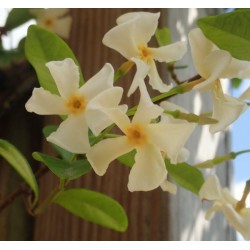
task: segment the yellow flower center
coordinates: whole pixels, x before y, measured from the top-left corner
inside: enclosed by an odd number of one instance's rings
[[[67,100],[66,105],[69,110],[70,113],[74,115],[77,115],[85,110],[86,106],[86,101],[84,97],[82,96],[80,96],[75,94],[73,95]]]
[[[141,45],[139,46],[138,47],[139,52],[138,55],[139,53],[139,58],[148,64],[150,64],[152,62],[153,58],[152,56],[153,54],[151,49],[146,46],[148,45]]]
[[[145,129],[141,126],[143,125],[137,124],[131,124],[126,130],[126,134],[129,141],[132,145],[136,146],[140,146],[147,140],[147,136],[145,132]]]
[[[46,18],[44,21],[44,26],[47,28],[51,28],[53,25],[53,20],[50,18]]]

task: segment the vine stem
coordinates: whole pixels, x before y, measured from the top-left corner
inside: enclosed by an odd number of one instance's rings
[[[193,165],[193,167],[200,168],[211,168],[225,161],[229,160],[234,159],[238,156],[242,154],[249,153],[250,153],[250,149],[248,150],[244,150],[237,152],[230,152],[229,154],[222,156],[216,157],[214,158],[203,162],[195,165]]]
[[[66,186],[67,182],[68,181],[60,179],[60,183],[59,183],[58,187],[56,187],[42,203],[32,211],[32,214],[35,216],[40,214],[44,212],[44,211],[53,200],[56,195],[57,195],[65,189],[65,184]]]

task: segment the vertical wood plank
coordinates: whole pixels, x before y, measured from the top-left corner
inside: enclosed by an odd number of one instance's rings
[[[142,192],[128,193],[127,186],[129,169],[116,163],[110,166],[108,172],[102,177],[97,176],[93,172],[74,182],[71,186],[87,188],[102,192],[116,199],[124,206],[129,218],[129,228],[127,232],[123,233],[119,233],[81,220],[64,211],[63,209],[55,205],[50,206],[45,213],[36,219],[34,240],[166,240],[168,236],[167,232],[168,228],[168,214],[166,206],[168,195],[159,189],[146,193]],[[106,32],[115,26],[115,20],[123,13],[134,10],[124,9],[72,9],[73,23],[70,41],[70,45],[80,62],[86,80],[95,74],[108,61],[117,69],[124,60],[117,52],[105,47],[102,43],[102,38]],[[50,173],[39,181],[42,186],[41,195],[45,194],[58,183]],[[131,82],[133,74],[131,73],[119,82],[125,89],[125,94]],[[131,97],[131,105],[138,104],[139,97],[138,94]],[[150,11],[157,11],[151,9]]]

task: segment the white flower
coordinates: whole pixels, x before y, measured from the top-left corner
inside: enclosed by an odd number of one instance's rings
[[[240,232],[246,240],[250,240],[250,208],[243,208],[237,211],[236,206],[239,200],[234,199],[227,188],[222,189],[218,179],[216,175],[211,175],[206,181],[201,188],[199,194],[201,200],[206,200],[213,201],[212,207],[207,211],[206,215],[206,219],[211,219],[215,212],[219,211],[223,212],[225,217],[231,226],[233,226],[236,230]]]
[[[115,138],[106,139],[94,145],[86,155],[94,170],[99,175],[104,175],[110,163],[118,157],[136,149],[135,163],[130,172],[129,176],[128,189],[131,191],[148,191],[159,187],[166,179],[167,173],[162,152],[166,154],[171,161],[175,163],[179,150],[184,146],[186,135],[190,133],[190,126],[186,124],[150,123],[152,120],[157,118],[163,113],[163,109],[159,106],[152,103],[144,85],[140,85],[141,97],[137,110],[131,122],[129,119],[124,113],[117,109],[109,109],[106,112],[114,122],[121,130],[126,135]]]
[[[118,25],[105,34],[103,41],[105,45],[117,51],[126,58],[134,62],[137,67],[137,71],[128,93],[128,97],[137,89],[147,75],[149,76],[149,84],[155,89],[161,92],[166,92],[173,86],[169,86],[163,83],[158,73],[154,59],[155,60],[161,62],[166,62],[166,63],[180,60],[186,52],[186,42],[179,42],[169,45],[156,48],[151,48],[147,45],[156,30],[160,13],[135,12],[133,13],[128,13],[121,16],[116,20]]]
[[[224,94],[221,88],[219,80],[221,78],[243,78],[250,77],[250,62],[238,60],[234,58],[226,51],[218,49],[213,43],[204,36],[201,30],[197,28],[193,30],[189,33],[189,39],[194,65],[197,71],[204,81],[194,87],[195,89],[204,91],[209,90],[212,92],[213,104],[214,105],[212,118],[218,119],[218,123],[210,126],[210,132],[214,133],[223,130],[239,117],[239,116],[246,108],[246,104],[240,100]]]
[[[42,115],[69,115],[60,125],[58,129],[47,138],[47,140],[73,153],[85,153],[89,150],[90,146],[88,138],[88,127],[97,136],[101,131],[112,123],[110,119],[100,110],[103,108],[112,107],[116,107],[120,101],[123,91],[123,89],[119,87],[113,87],[114,70],[110,64],[106,64],[99,72],[84,84],[83,86],[79,87],[79,69],[72,59],[68,58],[62,61],[51,61],[46,64],[57,86],[60,96],[53,94],[42,88],[35,88],[31,97],[26,104],[27,111],[36,113]],[[121,109],[125,112],[126,108],[122,105]],[[98,104],[99,109],[94,108]]]
[[[210,131],[211,133],[215,133],[222,130],[235,121],[239,116],[241,114],[247,109],[247,105],[241,100],[237,98],[234,98],[228,95],[223,93],[220,81],[217,81],[214,85],[211,90],[213,102],[213,111],[212,118],[219,121],[217,123],[210,125]]]
[[[187,125],[191,127],[190,128],[189,132],[186,134],[186,138],[183,138],[185,143],[195,128],[197,124],[186,122],[188,121],[173,118],[172,116],[165,113],[161,115],[161,123],[181,124],[189,124]],[[167,101],[163,101],[160,105],[164,110],[170,111],[174,111],[178,110],[182,112],[187,113],[187,111],[181,107],[173,103]],[[175,162],[178,163],[187,161],[190,155],[190,154],[189,150],[183,147],[179,150],[177,157],[175,158]],[[173,194],[176,194],[177,190],[177,189],[176,185],[166,180],[161,184],[161,187],[163,191],[167,191]]]
[[[239,98],[240,99],[250,99],[250,87],[248,87],[242,94]]]
[[[55,33],[64,38],[69,38],[70,30],[72,22],[72,18],[69,16],[65,14],[67,14],[69,10],[63,8],[59,9],[54,8],[50,9],[33,9],[29,11],[35,16],[38,25],[50,31]]]
[[[190,31],[189,36],[189,41],[191,48],[192,56],[195,68],[201,77],[204,78],[204,82],[202,82],[194,88],[201,90],[206,90],[211,88],[217,79],[225,78],[229,79],[236,78],[250,78],[250,61],[245,61],[239,60],[232,57],[229,52],[220,49],[209,40],[207,39],[199,28]]]

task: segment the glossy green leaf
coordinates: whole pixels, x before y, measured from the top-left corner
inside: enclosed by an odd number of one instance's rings
[[[127,229],[128,223],[127,217],[125,212],[122,206],[116,201],[110,197],[100,193],[85,189],[71,189],[60,193],[54,198],[53,202],[63,207],[70,212],[79,217],[83,219],[103,226],[117,231],[123,232]]]
[[[160,29],[158,28],[155,33],[155,36],[159,45],[159,46],[163,46],[168,45],[171,43],[171,34],[169,29],[165,27],[165,28]]]
[[[133,151],[132,151],[117,158],[118,161],[125,165],[129,167],[132,167],[135,163],[135,158],[134,160],[136,152],[134,149]]]
[[[76,156],[76,154],[70,152],[52,143],[50,143],[55,151],[66,161],[68,162],[72,162],[72,161]],[[43,132],[43,133],[45,137],[48,137],[51,133],[56,131],[58,127],[57,125],[51,125],[44,127]]]
[[[200,189],[204,182],[204,178],[202,172],[196,168],[195,168],[191,166],[186,163],[171,164],[169,160],[165,160],[166,167],[168,171],[169,176],[171,176],[175,182],[184,188],[194,193],[194,194],[198,194]]]
[[[229,13],[221,14],[216,16],[212,16],[204,17],[198,20],[198,25],[202,30],[206,37],[219,47],[221,49],[229,51],[232,56],[238,59],[243,60],[250,60],[250,34],[249,30],[250,24],[250,9],[245,9],[247,10],[236,11]]]
[[[75,63],[79,66],[79,63],[78,62],[74,54],[67,44],[58,36],[55,34],[35,25],[31,25],[28,30],[28,34],[25,43],[25,54],[28,60],[32,65],[36,71],[39,82],[42,87],[48,90],[52,93],[59,94],[55,83],[48,69],[45,64],[50,61],[58,61],[66,59],[64,58],[69,58],[73,59]],[[84,83],[83,78],[81,71],[79,67],[80,75],[80,85]]]
[[[43,163],[57,176],[61,179],[65,179],[70,180],[76,179],[85,174],[89,172],[92,168],[89,162],[85,159],[79,160],[72,162],[71,163],[61,159],[48,155],[38,152],[34,152],[32,155],[34,159]]]
[[[18,149],[13,145],[12,144],[5,140],[0,139],[0,155],[14,168],[30,187],[33,191],[35,195],[34,204],[37,202],[38,198],[38,186],[34,175],[30,166],[28,162]]]
[[[9,13],[9,14],[6,21],[5,26],[6,30],[9,31],[21,25],[34,18],[32,14],[30,13],[30,9],[26,8],[13,8]]]

